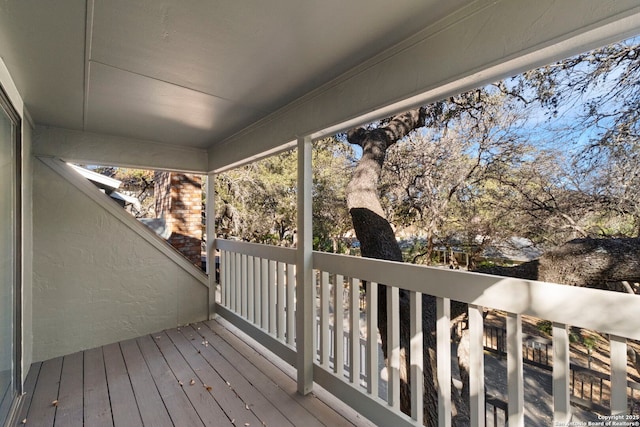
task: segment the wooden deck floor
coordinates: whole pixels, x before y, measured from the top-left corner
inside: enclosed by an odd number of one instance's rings
[[[34,364],[28,374],[20,422],[29,426],[152,426],[278,426],[347,426],[372,424],[330,397],[311,395],[303,397],[297,394],[294,380],[264,357],[262,350],[240,339],[236,332],[221,322],[209,321],[113,344]]]

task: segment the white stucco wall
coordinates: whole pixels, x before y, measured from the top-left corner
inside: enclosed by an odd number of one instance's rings
[[[33,169],[33,224],[34,228],[33,279],[33,360],[38,361],[200,320],[207,319],[208,288],[121,221],[42,162],[36,158]]]

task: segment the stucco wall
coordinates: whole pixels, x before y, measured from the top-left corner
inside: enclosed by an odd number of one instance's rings
[[[33,276],[33,360],[38,361],[200,320],[207,319],[208,288],[122,222],[42,162],[36,159],[33,169],[33,225],[34,229]]]

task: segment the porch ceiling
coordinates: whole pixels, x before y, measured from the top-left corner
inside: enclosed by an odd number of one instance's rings
[[[358,64],[467,4],[473,0],[397,0],[392,3],[384,0],[326,0],[320,1],[272,0],[267,3],[260,0],[137,0],[68,0],[52,2],[11,0],[0,3],[0,55],[9,69],[35,123],[207,149],[268,114],[325,83]]]

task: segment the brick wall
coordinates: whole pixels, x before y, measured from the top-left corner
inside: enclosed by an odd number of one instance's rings
[[[168,228],[171,232],[168,241],[195,265],[201,267],[202,215],[202,178],[198,175],[167,172],[156,172],[154,179],[155,183],[154,192],[156,199],[155,207],[157,216],[165,219]]]

